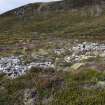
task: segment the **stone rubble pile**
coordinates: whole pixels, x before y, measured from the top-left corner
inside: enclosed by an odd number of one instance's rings
[[[72,54],[70,55],[66,55],[64,58],[65,61],[67,62],[71,62],[75,61],[76,62],[80,62],[80,61],[88,59],[94,57],[100,56],[101,57],[105,57],[105,44],[101,44],[89,42],[84,42],[80,43],[79,44],[77,43],[76,45],[72,46],[73,47],[68,50],[72,52]]]
[[[44,70],[53,69],[54,71],[55,67],[54,62],[52,59],[43,57],[36,57],[36,59],[32,60],[34,61],[30,63],[28,67],[29,69],[33,67],[35,68],[39,68]]]
[[[52,70],[52,69],[54,70],[58,67],[59,63],[61,68],[62,63],[66,63],[65,62],[69,64],[70,62],[70,64],[81,63],[81,61],[86,60],[92,57],[95,57],[100,56],[104,58],[105,56],[105,44],[98,43],[86,42],[81,42],[83,43],[78,43],[72,44],[72,47],[68,48],[55,49],[54,54],[54,56],[57,55],[53,61],[52,58],[48,58],[47,56],[47,58],[43,56],[41,57],[37,55],[35,55],[39,57],[34,58],[30,63],[26,64],[24,61],[23,56],[13,56],[0,58],[0,72],[3,73],[8,74],[6,75],[12,78],[15,78],[24,74],[29,70],[32,68],[37,68],[43,70]],[[62,57],[62,56],[59,55],[63,55],[63,58],[63,59],[59,57]],[[65,53],[66,52],[68,53]]]
[[[4,73],[8,76],[14,79],[15,78],[24,74],[33,67],[35,68],[39,68],[44,70],[45,69],[50,69],[50,68],[54,69],[54,63],[53,65],[51,61],[44,60],[46,61],[40,61],[32,62],[28,64],[26,64],[24,63],[24,59],[22,59],[22,56],[17,57],[19,56],[11,56],[9,57],[5,57],[0,59],[0,73]]]
[[[100,51],[99,52],[105,51],[105,44],[101,44],[89,42],[83,42],[83,43],[75,45],[74,47],[73,45],[72,51],[76,52],[74,53],[82,52],[80,53],[84,52],[87,53],[85,52],[89,52],[98,51],[96,52]]]
[[[0,72],[2,72],[8,75],[9,77],[14,78],[22,75],[23,73],[24,75],[27,69],[27,65],[25,65],[23,60],[22,60],[20,56],[19,57],[15,56],[10,56],[12,57],[5,57],[0,59]]]

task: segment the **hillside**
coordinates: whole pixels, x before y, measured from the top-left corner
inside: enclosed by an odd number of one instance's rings
[[[35,3],[26,5],[7,12],[1,15],[0,16],[0,105],[105,105],[105,0],[62,0],[62,1],[43,3]]]
[[[22,7],[18,8],[3,14],[3,15],[0,16],[0,31],[1,35],[7,34],[7,33],[11,35],[18,34],[28,34],[30,35],[36,32],[38,32],[39,34],[43,33],[46,34],[50,33],[60,36],[58,35],[70,36],[87,35],[91,36],[92,35],[104,35],[104,18],[105,20],[104,11],[104,1],[102,0],[96,2],[96,0],[88,0],[87,2],[83,0],[78,0],[74,1],[70,0],[65,0],[63,1],[47,3],[38,3],[26,5]]]

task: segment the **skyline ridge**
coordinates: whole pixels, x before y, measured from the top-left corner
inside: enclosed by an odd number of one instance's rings
[[[0,3],[0,14],[2,14],[11,10],[22,6],[25,5],[32,3],[41,2],[48,2],[59,1],[61,0],[20,0],[16,1],[10,0],[1,0]]]

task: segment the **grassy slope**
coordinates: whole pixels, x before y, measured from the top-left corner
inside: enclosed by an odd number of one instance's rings
[[[19,33],[21,37],[21,34],[28,34],[28,36],[31,32],[48,33],[54,33],[56,35],[62,35],[66,36],[67,35],[71,36],[72,35],[76,36],[81,35],[104,35],[105,27],[105,23],[104,25],[105,19],[105,15],[97,17],[85,16],[81,16],[81,11],[74,12],[66,11],[67,12],[54,13],[56,12],[50,13],[47,15],[39,15],[35,16],[32,18],[25,17],[25,19],[20,19],[14,16],[10,16],[0,17],[0,35],[5,34],[7,32],[11,35],[15,34],[19,36]]]
[[[93,70],[88,70],[90,71],[83,71],[77,74],[68,73],[66,76],[65,80],[67,84],[66,90],[65,88],[63,91],[58,92],[56,96],[57,98],[56,97],[56,102],[53,103],[56,105],[64,105],[62,104],[69,105],[104,105],[105,90],[101,89],[84,89],[80,87],[83,86],[85,84],[93,84],[103,79],[105,74],[104,73],[100,73]]]
[[[53,102],[48,104],[49,105],[104,105],[105,99],[105,89],[101,88],[94,89],[90,88],[85,89],[83,88],[82,87],[87,84],[94,84],[98,82],[96,81],[101,81],[105,79],[105,73],[103,72],[101,73],[94,70],[90,70],[86,71],[87,70],[80,72],[76,74],[72,73],[62,74],[63,75],[65,75],[64,80],[64,84],[65,84],[63,88],[61,88],[57,89],[56,87],[52,85],[52,87],[54,91],[52,93],[51,89],[49,92],[47,88],[45,89],[41,88],[39,84],[37,76],[38,76],[38,73],[33,72],[27,75],[17,79],[13,80],[3,79],[3,77],[0,77],[0,80],[3,87],[4,87],[2,91],[2,88],[0,88],[0,105],[7,105],[8,102],[8,105],[14,105],[14,103],[17,105],[22,105],[22,99],[24,98],[19,98],[20,96],[22,97],[24,89],[31,88],[37,88],[39,93],[40,98],[43,97],[47,97],[48,94],[53,95],[54,95],[54,100]],[[61,75],[61,73],[59,74]],[[39,101],[41,102],[41,100]],[[41,105],[43,104],[39,104]]]

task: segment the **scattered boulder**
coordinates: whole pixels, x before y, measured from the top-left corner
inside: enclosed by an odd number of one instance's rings
[[[24,92],[24,98],[23,99],[24,105],[37,105],[39,102],[38,103],[39,97],[36,89],[25,89]]]
[[[51,103],[53,100],[54,99],[53,96],[51,96],[47,98],[43,98],[42,101],[42,105],[47,105],[51,104]]]
[[[96,85],[98,89],[99,88],[103,88],[104,90],[105,86],[105,81],[98,81]]]

